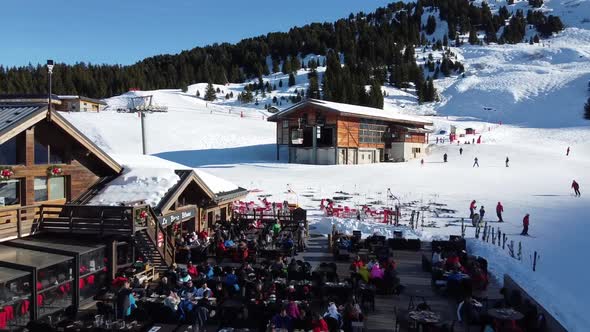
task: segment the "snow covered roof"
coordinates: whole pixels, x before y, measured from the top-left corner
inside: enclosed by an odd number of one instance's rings
[[[203,171],[157,157],[147,155],[115,155],[112,156],[124,166],[123,174],[109,183],[94,197],[90,200],[89,204],[116,205],[143,200],[148,204],[156,208],[160,208],[166,205],[175,192],[184,188],[183,184],[187,181],[195,180],[207,195],[215,201],[220,201],[227,197],[245,195],[248,191],[226,180]]]
[[[289,114],[306,106],[312,105],[327,110],[337,112],[344,116],[349,116],[363,118],[374,119],[392,122],[404,123],[418,125],[432,125],[432,121],[427,121],[417,116],[407,115],[395,110],[386,110],[369,107],[340,103],[314,99],[308,99],[292,106],[268,118],[268,121],[276,121]]]

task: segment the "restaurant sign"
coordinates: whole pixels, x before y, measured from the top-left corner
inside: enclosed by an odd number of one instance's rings
[[[179,222],[185,221],[196,216],[196,208],[191,208],[193,209],[189,209],[180,211],[176,211],[169,214],[165,216],[158,217],[158,219],[160,223],[163,227],[166,227],[172,224]]]

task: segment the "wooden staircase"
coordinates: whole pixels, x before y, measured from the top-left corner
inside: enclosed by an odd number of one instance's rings
[[[155,268],[157,272],[163,273],[168,270],[169,265],[172,263],[170,260],[166,260],[165,254],[163,255],[162,251],[158,249],[157,243],[153,241],[146,229],[135,232],[132,238],[134,244],[136,248]]]

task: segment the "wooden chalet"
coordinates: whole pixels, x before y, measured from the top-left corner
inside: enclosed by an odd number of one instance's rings
[[[269,117],[268,121],[277,122],[277,158],[279,160],[281,147],[288,148],[288,159],[290,163],[319,164],[363,164],[390,161],[405,161],[423,156],[426,152],[429,130],[424,127],[432,125],[430,121],[392,111],[312,99],[308,99]]]
[[[116,272],[131,267],[140,256],[148,259],[150,268],[139,272],[148,279],[157,277],[157,270],[163,270],[175,261],[174,235],[179,231],[197,231],[212,227],[214,222],[230,217],[232,201],[247,195],[247,190],[237,187],[223,191],[210,184],[213,176],[189,169],[176,171],[180,179],[166,194],[158,204],[153,206],[143,203],[143,197],[137,197],[136,201],[113,205],[94,204],[91,200],[123,173],[123,167],[86,137],[56,111],[49,112],[46,103],[12,103],[0,104],[0,304],[21,308],[26,302],[27,312],[11,323],[22,327],[29,321],[72,305],[77,307],[93,293],[90,287],[104,278],[113,278]]]
[[[83,96],[73,95],[59,95],[58,97],[61,102],[61,105],[55,108],[60,111],[75,112],[99,112],[105,109],[107,105],[104,101],[97,99],[87,97]]]

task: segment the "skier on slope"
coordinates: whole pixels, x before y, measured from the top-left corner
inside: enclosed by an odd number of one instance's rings
[[[523,219],[523,231],[522,229],[521,235],[530,235],[528,234],[529,222],[529,216],[528,212]]]
[[[462,146],[459,150],[460,154],[461,156],[463,152],[463,150]]]
[[[484,217],[485,213],[485,210],[483,205],[482,205],[479,211],[480,217],[480,222],[483,222]]]
[[[473,167],[475,167],[477,164],[478,169],[480,167],[478,162],[478,158],[476,157],[475,156],[474,161]]]
[[[499,201],[496,207],[496,209],[498,220],[498,222],[503,222],[502,214],[504,210],[502,205]]]
[[[509,167],[509,158],[507,155],[505,162],[506,167]]]
[[[470,219],[472,219],[476,209],[476,202],[477,201],[473,200],[472,201],[470,204],[470,208],[469,206],[470,212]]]
[[[568,145],[566,152],[566,156],[569,156],[570,151],[570,147]]]
[[[447,157],[448,157],[446,152],[443,156],[443,159],[446,164],[447,161]]]
[[[574,179],[571,186],[572,189],[573,187],[574,191],[576,197],[580,197],[581,195],[579,188],[579,185]]]

